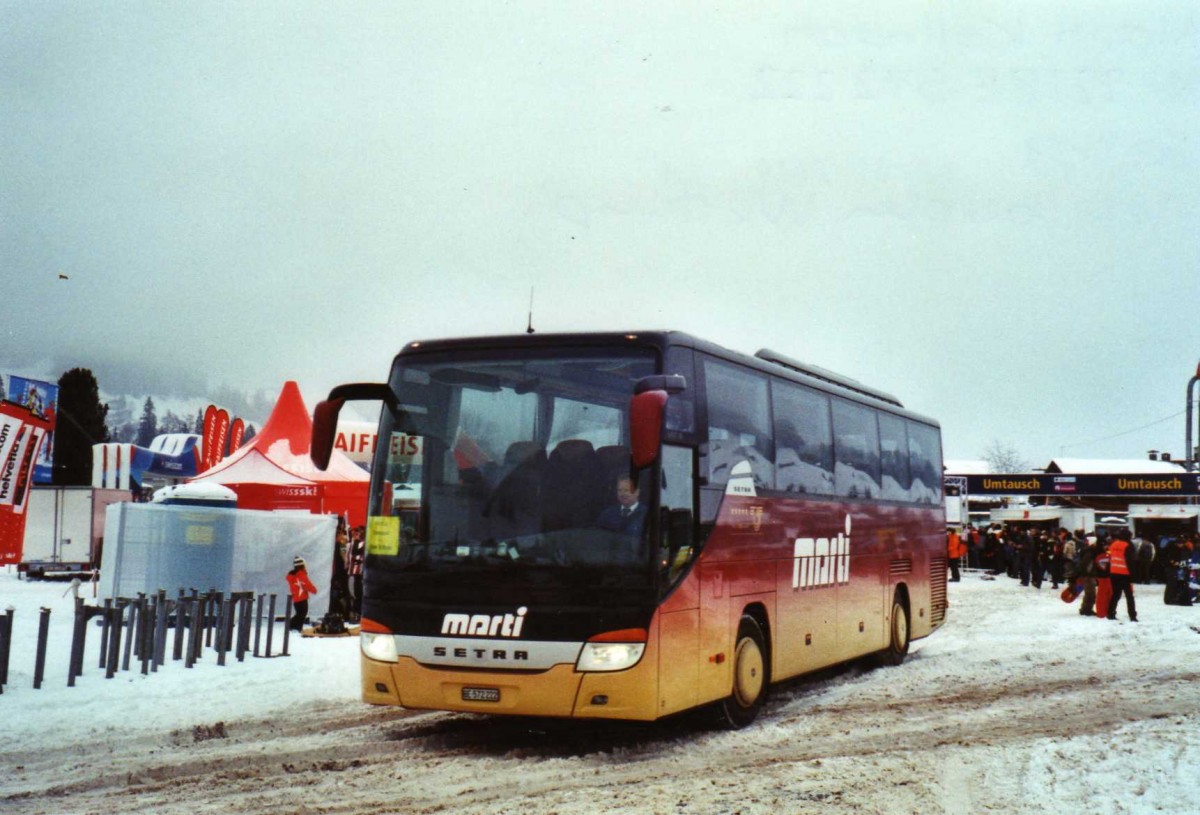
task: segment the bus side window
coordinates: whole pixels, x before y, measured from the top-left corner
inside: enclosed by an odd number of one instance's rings
[[[827,395],[790,383],[772,381],[772,393],[774,409],[776,452],[775,460],[777,489],[791,492],[818,495],[831,495],[834,491],[833,445],[829,401]]]
[[[941,449],[939,433],[937,429],[910,421],[908,425],[909,454],[912,483],[910,493],[913,501],[926,504],[939,504],[941,500],[942,471]]]
[[[910,484],[909,448],[905,422],[902,418],[880,412],[879,417],[882,481],[882,497],[886,500],[910,501]]]
[[[723,486],[727,482],[734,467],[743,460],[751,465],[756,488],[774,489],[774,454],[769,415],[768,381],[764,376],[710,359],[705,359],[704,366],[708,413],[708,483],[712,486]]]
[[[878,498],[880,494],[879,438],[875,411],[860,404],[841,399],[833,399],[833,421],[835,444],[835,485],[838,496],[856,498]]]

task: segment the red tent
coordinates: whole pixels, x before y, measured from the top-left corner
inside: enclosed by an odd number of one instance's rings
[[[328,469],[323,472],[317,469],[310,458],[311,419],[295,381],[287,381],[272,412],[256,436],[229,456],[189,481],[225,484],[238,495],[238,508],[265,510],[303,510],[315,513],[347,515],[351,526],[365,525],[369,475],[340,451],[334,450]]]

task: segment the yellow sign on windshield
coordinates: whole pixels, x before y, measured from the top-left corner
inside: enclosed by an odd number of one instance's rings
[[[368,555],[377,555],[394,556],[398,554],[400,534],[400,518],[396,516],[373,516],[368,519],[366,545]]]

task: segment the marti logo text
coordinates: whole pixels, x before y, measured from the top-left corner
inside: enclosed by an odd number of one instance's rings
[[[488,615],[471,615],[455,613],[448,613],[444,616],[441,630],[442,634],[456,636],[478,636],[516,638],[520,636],[527,609],[523,606],[517,609],[516,614]]]
[[[794,543],[793,568],[793,579],[792,584],[794,589],[803,589],[845,584],[849,583],[850,565],[850,541],[851,519],[848,514],[845,519],[845,533],[832,538],[797,538]]]

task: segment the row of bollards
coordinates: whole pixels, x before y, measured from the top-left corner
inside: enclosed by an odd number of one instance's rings
[[[88,606],[82,598],[76,598],[67,684],[70,688],[83,673],[88,623],[97,617],[100,630],[99,668],[105,670],[105,678],[113,678],[118,671],[128,671],[133,663],[145,676],[166,665],[169,639],[173,638],[169,648],[172,661],[183,661],[186,668],[193,668],[207,647],[215,651],[217,664],[225,667],[229,654],[242,663],[248,653],[261,659],[288,655],[292,598],[286,595],[280,651],[273,650],[278,595],[256,595],[249,591],[226,594],[214,590],[202,594],[193,589],[188,592],[181,590],[176,598],[168,598],[165,591],[129,598],[105,599],[102,606]],[[51,609],[40,608],[33,688],[40,689],[44,676]],[[0,695],[8,681],[8,668],[12,639],[13,607],[0,616]]]

